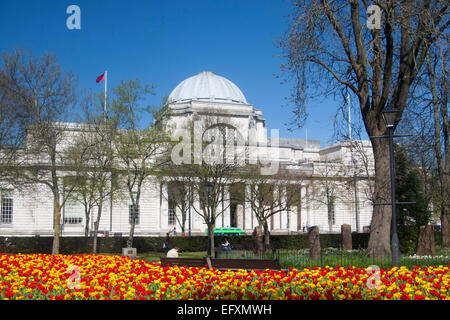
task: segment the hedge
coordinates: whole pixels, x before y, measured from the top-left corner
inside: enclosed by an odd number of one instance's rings
[[[0,252],[11,253],[51,253],[53,237],[0,237]],[[60,254],[79,254],[92,252],[93,237],[60,237]],[[271,235],[270,240],[271,245],[275,248],[292,249],[303,249],[308,248],[308,238],[307,234],[301,234],[297,235]],[[207,251],[208,236],[195,236],[189,237],[177,236],[170,238],[170,245],[178,247],[183,251]],[[162,252],[165,237],[135,237],[133,245],[136,248],[138,253],[153,252]],[[104,238],[98,238],[98,253],[121,254],[122,250],[126,245],[127,237],[108,237]],[[320,239],[322,248],[330,247],[341,248],[341,234],[321,234]],[[368,234],[358,234],[354,233],[352,237],[354,249],[367,247],[368,239]],[[232,244],[251,244],[253,240],[251,236],[227,236],[228,241]],[[222,242],[225,236],[215,236],[215,241],[216,245]]]
[[[51,253],[53,237],[6,237],[0,237],[0,252],[11,253]],[[93,238],[89,237],[60,237],[60,254],[80,254],[92,252],[92,246]],[[296,235],[270,235],[270,244],[275,248],[284,249],[308,249],[308,234],[298,234]],[[177,236],[170,238],[170,245],[178,247],[183,251],[206,251],[208,238],[205,236],[195,236],[189,237]],[[163,243],[166,237],[135,237],[133,245],[136,248],[138,253],[155,252],[163,252]],[[108,237],[104,238],[98,238],[98,253],[122,254],[122,248],[126,247],[126,243],[127,237]],[[322,248],[342,248],[342,243],[341,234],[320,234],[320,242]],[[363,249],[367,248],[369,237],[369,233],[352,233],[352,241],[353,249]],[[251,236],[227,236],[228,241],[232,244],[251,244],[253,240]],[[225,236],[215,236],[215,242],[216,246],[224,240]],[[436,231],[435,236],[436,245],[439,243],[440,235]]]

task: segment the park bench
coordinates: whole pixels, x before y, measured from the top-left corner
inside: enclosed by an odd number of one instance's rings
[[[217,269],[222,270],[236,270],[240,269],[249,270],[249,269],[256,270],[264,270],[268,269],[273,270],[280,270],[279,260],[261,259],[211,259],[211,266]]]
[[[203,267],[207,266],[207,263],[205,259],[201,258],[167,258],[161,257],[160,259],[162,267],[163,266],[167,266],[167,265],[171,266],[192,267]]]
[[[236,256],[236,253],[240,255],[242,257],[246,257],[248,252],[249,254],[253,253],[253,246],[248,244],[234,244],[231,251],[223,250],[222,246],[218,246],[214,248],[216,257],[221,258],[226,257],[227,259],[229,255],[234,256]],[[273,254],[277,253],[276,252],[276,248],[271,244],[267,244],[269,245],[264,245],[265,249],[264,248],[265,252],[269,251]]]
[[[251,269],[256,270],[264,270],[268,269],[273,270],[280,270],[280,266],[278,260],[262,259],[212,259],[208,262],[208,258],[204,259],[200,258],[165,258],[161,257],[160,260],[162,266],[170,266],[193,267],[204,267],[215,268],[219,270],[236,270],[240,269],[249,270]]]

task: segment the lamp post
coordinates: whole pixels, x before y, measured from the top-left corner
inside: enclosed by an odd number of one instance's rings
[[[212,222],[212,213],[210,201],[211,193],[213,186],[214,185],[210,182],[207,182],[205,185],[207,193],[208,209],[208,218],[209,222],[208,229],[208,257],[211,258],[212,249],[211,246],[211,238],[212,236],[211,231],[209,226]]]
[[[189,227],[188,225],[189,231],[188,236],[191,237],[191,187],[189,184],[188,189],[188,201],[189,205],[188,210],[188,221]]]
[[[388,129],[389,137],[390,166],[391,188],[391,195],[392,217],[392,223],[393,233],[391,242],[392,260],[392,265],[398,267],[399,265],[399,240],[397,231],[396,210],[395,184],[394,152],[393,139],[394,126],[397,114],[397,110],[393,108],[389,108],[382,112],[383,119]]]

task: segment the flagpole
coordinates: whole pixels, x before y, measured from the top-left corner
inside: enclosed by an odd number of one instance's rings
[[[355,212],[355,227],[357,234],[359,231],[359,209],[358,211],[359,204],[358,193],[357,182],[357,178],[355,168],[355,166],[352,148],[352,144],[351,123],[351,108],[350,99],[350,95],[349,93],[347,94],[348,110],[349,134],[350,144],[350,149],[351,163],[353,171],[354,181],[354,190]]]
[[[347,96],[348,104],[348,113],[349,129],[349,137],[350,141],[352,139],[351,130],[351,111],[350,100],[350,96],[349,92]]]
[[[107,93],[107,71],[105,71],[105,87],[104,91],[105,89],[104,100],[104,115],[106,118],[106,109]]]

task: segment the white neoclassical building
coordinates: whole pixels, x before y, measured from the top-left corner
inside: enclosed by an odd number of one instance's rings
[[[212,112],[229,128],[234,128],[231,134],[246,147],[254,151],[249,153],[249,162],[264,161],[266,167],[269,171],[281,168],[294,172],[298,171],[307,172],[309,178],[304,180],[299,188],[302,201],[290,210],[278,212],[272,216],[269,225],[273,234],[282,234],[304,232],[307,226],[319,226],[321,232],[339,232],[342,224],[350,224],[353,231],[363,232],[363,228],[370,225],[373,208],[370,199],[370,177],[374,173],[370,141],[344,142],[321,148],[319,140],[280,138],[276,130],[271,131],[269,136],[262,110],[257,109],[247,101],[241,90],[231,81],[212,72],[202,72],[183,81],[173,90],[169,97],[169,103],[172,113],[170,121],[175,133],[182,134],[188,123],[205,123],[204,115]],[[18,189],[10,188],[1,189],[1,207],[0,236],[53,236],[53,197],[50,191],[41,185],[37,185]],[[157,236],[164,235],[175,227],[177,210],[170,207],[170,195],[167,183],[161,183],[156,177],[147,179],[141,195],[138,218],[135,230],[135,236]],[[99,230],[112,234],[128,235],[130,227],[131,202],[126,199],[111,199],[104,204]],[[216,221],[216,227],[238,227],[250,234],[257,223],[248,203],[243,203],[236,206],[229,206]],[[82,205],[73,201],[67,201],[62,211],[62,236],[83,236],[86,224],[84,209]],[[191,233],[204,235],[206,226],[201,217],[191,210]],[[68,123],[64,125],[68,137],[76,136],[83,127],[78,124]],[[93,224],[94,218],[88,223]]]

